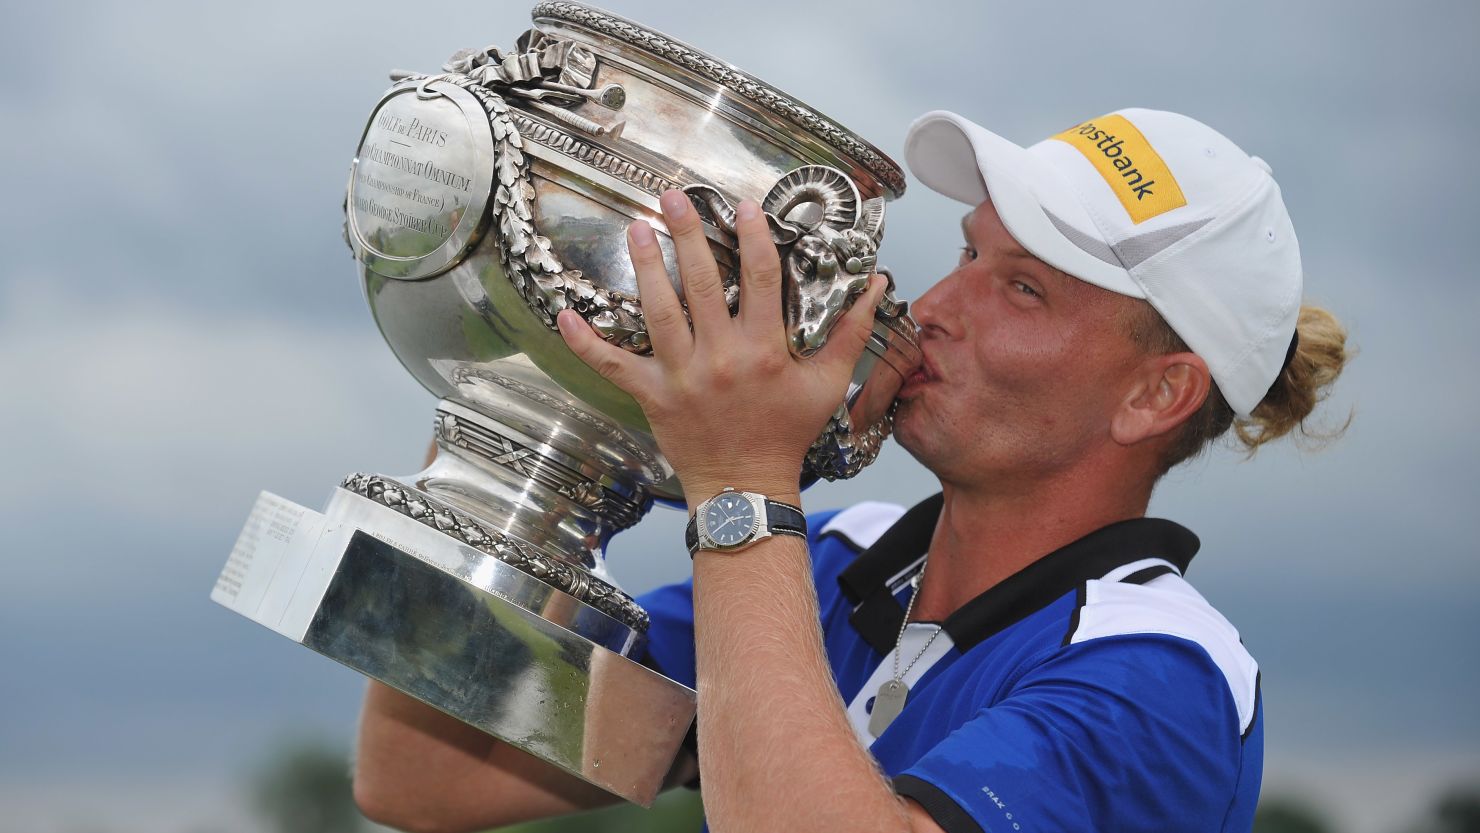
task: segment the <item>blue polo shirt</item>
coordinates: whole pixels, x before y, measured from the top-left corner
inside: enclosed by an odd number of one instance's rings
[[[828,658],[855,732],[900,794],[919,802],[947,833],[1018,831],[1250,831],[1261,779],[1263,742],[1257,665],[1241,644],[1236,631],[1182,576],[1199,545],[1193,533],[1169,521],[1145,518],[1114,523],[1049,554],[965,604],[942,623],[910,623],[899,647],[899,667],[911,691],[902,713],[876,738],[868,728],[876,692],[893,676],[895,643],[941,507],[939,494],[906,512],[894,505],[870,502],[809,517],[809,542]],[[679,682],[695,686],[692,583],[658,588],[638,600],[652,616],[646,660]]]

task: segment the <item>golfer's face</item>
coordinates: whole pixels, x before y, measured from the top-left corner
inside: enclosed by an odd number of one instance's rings
[[[926,366],[903,387],[896,429],[901,443],[944,479],[960,476],[1037,477],[1069,464],[1094,444],[1108,439],[1109,418],[1121,397],[1127,374],[1142,356],[1126,334],[1130,300],[1062,273],[1029,254],[1007,232],[990,202],[985,202],[962,220],[963,246],[958,266],[915,302],[912,311],[920,327]]]

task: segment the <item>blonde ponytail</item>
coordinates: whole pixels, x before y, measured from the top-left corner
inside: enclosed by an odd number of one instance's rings
[[[1266,396],[1248,417],[1234,420],[1233,429],[1238,440],[1251,454],[1264,444],[1298,429],[1302,438],[1323,444],[1342,436],[1350,422],[1350,416],[1339,428],[1322,429],[1308,425],[1306,421],[1318,403],[1326,399],[1349,358],[1346,346],[1347,332],[1329,311],[1319,307],[1306,305],[1301,308],[1297,322],[1298,342],[1295,353]]]
[[[1350,422],[1350,415],[1339,427],[1324,430],[1306,422],[1317,404],[1326,398],[1350,357],[1345,329],[1330,312],[1317,306],[1302,305],[1297,322],[1298,341],[1295,352],[1264,399],[1247,418],[1238,418],[1214,384],[1201,408],[1190,417],[1175,440],[1167,446],[1161,461],[1162,473],[1205,450],[1215,440],[1232,428],[1237,441],[1252,455],[1261,445],[1298,430],[1301,438],[1319,446],[1342,436]],[[1154,355],[1191,351],[1149,304],[1139,303],[1129,323],[1129,336],[1146,352]]]

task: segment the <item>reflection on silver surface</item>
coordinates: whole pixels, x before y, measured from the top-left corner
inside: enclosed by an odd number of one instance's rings
[[[552,623],[551,618],[579,618],[578,602],[548,598],[537,616],[522,605],[458,580],[360,531],[351,540],[304,639],[304,644],[358,671],[386,683],[629,800],[647,806],[653,801],[694,715],[694,692],[622,656]]]
[[[338,488],[323,515],[264,491],[259,497],[210,597],[219,604],[417,698],[633,802],[648,805],[658,791],[695,713],[695,692],[627,658],[642,645],[639,631],[491,554],[373,499]]]

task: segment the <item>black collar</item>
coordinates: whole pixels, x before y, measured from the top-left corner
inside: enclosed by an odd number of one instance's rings
[[[1197,536],[1183,526],[1164,519],[1138,518],[1113,523],[1049,553],[971,600],[949,616],[942,625],[959,650],[964,651],[1092,579],[1100,578],[1120,566],[1149,557],[1162,557],[1184,573],[1200,545]],[[943,504],[943,496],[937,493],[909,510],[838,576],[844,595],[855,605],[849,620],[869,644],[884,655],[895,648],[904,613],[886,583],[925,554]]]

